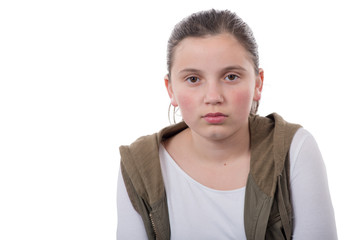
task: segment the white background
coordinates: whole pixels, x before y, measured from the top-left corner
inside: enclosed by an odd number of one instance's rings
[[[259,113],[263,115],[277,111],[288,121],[300,123],[315,136],[322,152],[328,173],[329,183],[336,215],[339,239],[354,239],[358,235],[359,197],[359,104],[358,89],[359,85],[360,17],[356,1],[197,1],[193,0],[165,1],[116,1],[98,0],[28,1],[4,0],[0,5],[0,239],[115,239],[116,225],[116,186],[119,163],[118,145],[130,143],[139,136],[157,131],[168,124],[167,113],[169,101],[162,79],[166,72],[166,43],[173,26],[184,17],[194,12],[211,8],[233,10],[251,26],[259,44],[260,64],[265,70],[265,85]]]

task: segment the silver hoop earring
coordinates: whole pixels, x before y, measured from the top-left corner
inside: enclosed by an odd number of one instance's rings
[[[259,101],[253,101],[251,108],[250,114],[252,115],[256,115],[258,110],[259,105]]]
[[[176,114],[179,109],[178,107],[173,106],[173,107],[172,115],[173,123],[171,122],[170,117],[170,113],[172,104],[170,102],[168,110],[168,119],[170,124],[176,124]]]

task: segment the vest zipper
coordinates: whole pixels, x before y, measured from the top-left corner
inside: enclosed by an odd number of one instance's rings
[[[150,212],[149,216],[151,221],[152,227],[154,231],[155,236],[155,240],[157,238],[157,234],[155,226],[152,215]]]

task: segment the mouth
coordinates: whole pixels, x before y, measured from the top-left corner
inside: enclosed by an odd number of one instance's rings
[[[209,113],[203,116],[206,117],[217,117],[222,116],[226,117],[228,116],[222,113],[218,112],[216,113]]]
[[[214,113],[209,113],[203,116],[202,118],[207,122],[211,124],[220,124],[224,122],[228,116],[228,115],[218,112]]]

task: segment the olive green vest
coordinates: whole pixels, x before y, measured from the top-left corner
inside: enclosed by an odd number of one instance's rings
[[[289,177],[289,150],[292,139],[299,126],[285,122],[280,116],[275,113],[266,117],[254,116],[249,116],[250,142],[251,150],[250,171],[246,185],[244,215],[245,232],[248,240],[279,239],[291,239],[292,231],[292,210],[290,198]],[[122,174],[128,194],[135,209],[141,216],[149,239],[166,240],[170,239],[170,227],[166,195],[159,159],[159,143],[173,136],[188,127],[182,122],[166,128],[155,134],[141,137],[129,146],[120,146]]]

